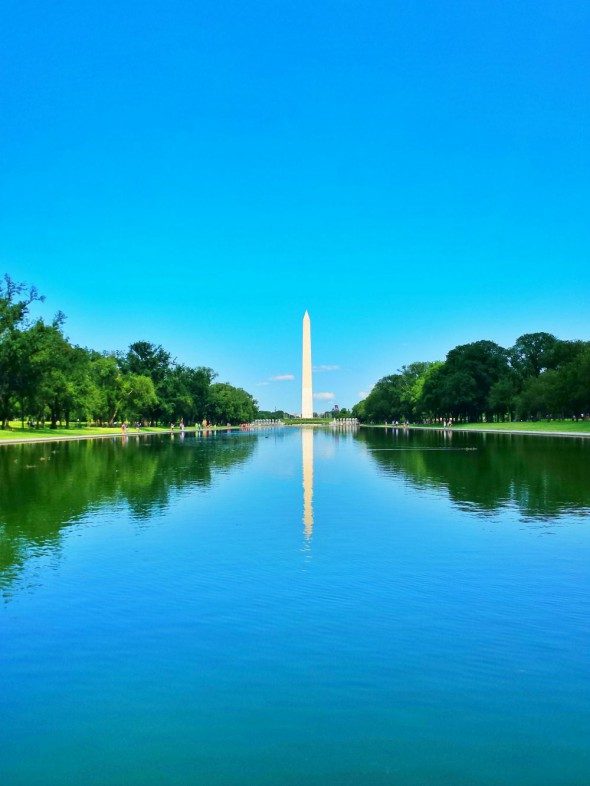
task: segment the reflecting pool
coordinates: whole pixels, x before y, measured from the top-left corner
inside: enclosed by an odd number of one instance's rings
[[[8,784],[437,784],[564,784],[590,784],[590,440],[373,429],[344,430],[285,428],[251,433],[160,436],[0,447],[0,784]]]

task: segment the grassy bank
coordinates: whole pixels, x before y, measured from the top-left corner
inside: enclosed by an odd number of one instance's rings
[[[115,436],[122,436],[121,427],[73,426],[66,428],[52,429],[48,427],[44,428],[24,428],[18,423],[5,430],[0,429],[0,444],[4,443],[28,441],[43,441]],[[133,435],[151,433],[159,433],[163,434],[170,433],[170,428],[162,427],[142,427],[141,430],[129,428],[126,435]],[[207,428],[215,431],[228,430],[228,426],[216,426]],[[186,427],[185,432],[194,432],[195,428]],[[173,433],[178,433],[179,429],[175,428]]]
[[[519,431],[550,432],[554,431],[563,432],[590,433],[590,421],[554,420],[550,421],[538,421],[491,423],[483,423],[463,424],[452,427],[462,430],[511,431]]]
[[[458,424],[452,426],[453,431],[479,431],[490,432],[490,431],[519,433],[553,433],[590,434],[590,421],[554,420],[550,421],[518,421],[498,423],[480,423]],[[439,424],[411,424],[408,428],[419,429],[439,429],[443,427]],[[374,427],[391,428],[390,423],[386,426],[382,424]]]
[[[0,440],[27,439],[25,438],[40,439],[66,437],[92,436],[121,435],[121,427],[76,427],[52,429],[48,427],[42,428],[22,428],[19,424],[5,430],[0,429]],[[166,430],[162,428],[150,428],[142,429],[142,431],[153,432]],[[130,429],[128,433],[132,433]]]

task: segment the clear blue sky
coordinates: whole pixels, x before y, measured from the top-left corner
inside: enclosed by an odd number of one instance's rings
[[[590,4],[573,0],[533,2],[280,2],[55,2],[5,0],[0,11],[0,270],[37,285],[47,295],[46,314],[63,309],[72,341],[99,349],[123,348],[137,338],[161,343],[183,362],[213,366],[221,378],[249,389],[264,407],[299,408],[301,316],[311,311],[315,364],[339,368],[315,373],[315,389],[351,406],[377,379],[410,361],[442,358],[456,344],[487,337],[507,346],[521,333],[545,329],[565,338],[590,338]]]

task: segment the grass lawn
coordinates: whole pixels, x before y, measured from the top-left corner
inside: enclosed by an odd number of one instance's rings
[[[4,430],[0,429],[0,441],[9,441],[17,439],[45,439],[84,436],[111,435],[121,435],[121,427],[101,427],[89,426],[52,429],[48,427],[42,428],[22,428],[20,422],[12,422],[9,429]],[[141,429],[141,433],[150,432],[165,432],[170,430],[162,427],[146,427]],[[130,428],[127,433],[138,433]]]
[[[14,421],[9,424],[11,428],[4,430],[0,428],[0,443],[18,440],[42,440],[61,439],[70,437],[115,436],[122,436],[121,427],[75,426],[53,429],[48,427],[42,428],[22,428],[20,421]],[[170,427],[143,427],[138,431],[130,426],[127,431],[128,435],[151,433],[170,433]],[[206,431],[223,431],[235,429],[239,426],[208,426]],[[185,432],[195,431],[194,427],[186,427]],[[175,426],[174,433],[179,433],[179,429]]]
[[[590,421],[554,420],[550,421],[534,421],[518,422],[518,421],[498,423],[481,423],[463,424],[455,426],[452,428],[470,430],[480,430],[478,429],[505,431],[541,431],[548,432],[553,431],[590,433]]]
[[[499,423],[481,423],[459,424],[453,425],[452,430],[493,431],[508,431],[547,432],[567,432],[583,434],[590,434],[590,421],[555,420],[551,421],[518,421]],[[410,424],[409,428],[418,429],[442,429],[442,424]],[[391,424],[380,424],[369,427],[381,428],[391,428]]]

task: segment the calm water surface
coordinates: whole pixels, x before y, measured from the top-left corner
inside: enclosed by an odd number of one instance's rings
[[[178,438],[150,437],[0,448],[0,784],[15,784],[418,784],[568,784],[590,784],[590,440],[366,430],[354,433],[288,428],[260,433]]]

